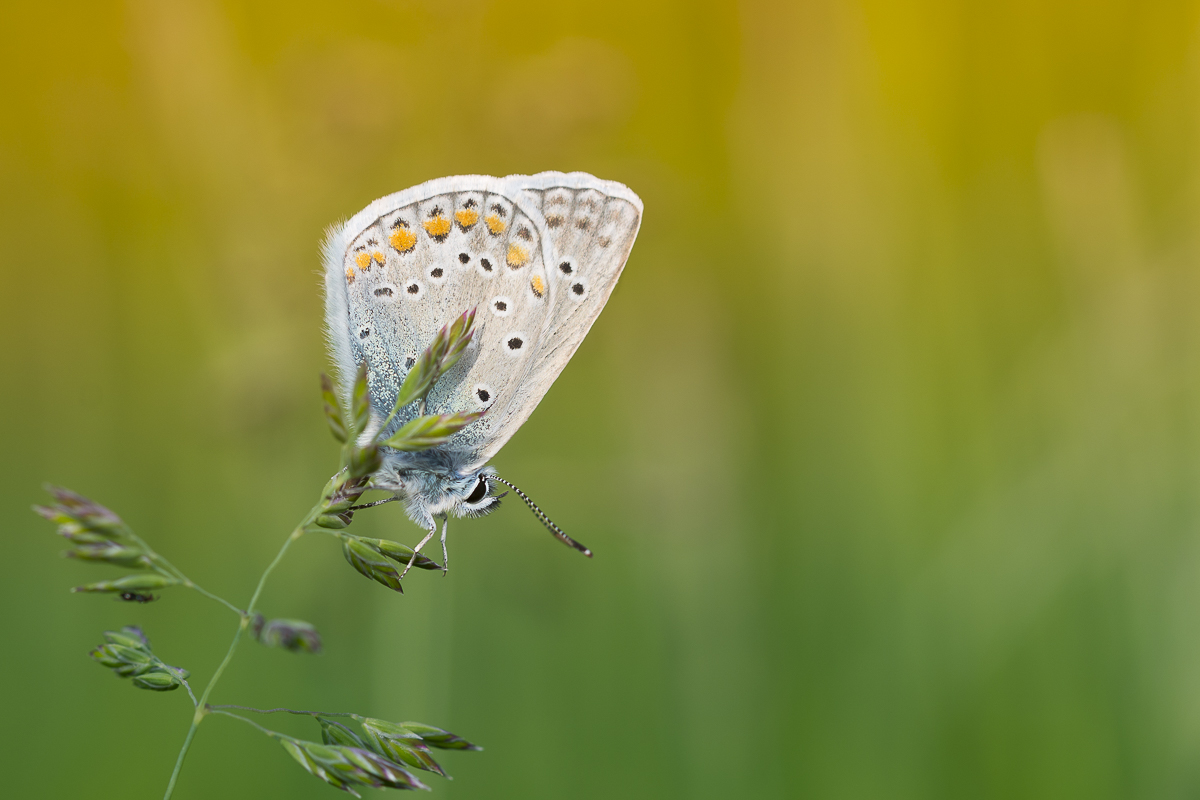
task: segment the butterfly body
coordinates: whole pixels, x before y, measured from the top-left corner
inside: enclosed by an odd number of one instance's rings
[[[489,494],[487,480],[496,471],[487,465],[474,470],[462,471],[461,459],[457,459],[452,451],[442,451],[435,454],[439,458],[413,458],[427,453],[385,454],[383,469],[374,482],[376,487],[390,490],[403,502],[409,517],[417,524],[427,529],[432,527],[435,519],[445,515],[457,517],[475,517],[485,515],[499,506],[499,498]],[[473,503],[468,501],[478,493],[482,482],[482,493]]]
[[[483,417],[439,446],[417,452],[383,449],[383,466],[371,484],[393,492],[416,523],[432,532],[438,518],[480,516],[499,504],[488,488],[501,480],[487,463],[528,417],[581,342],[613,290],[641,225],[642,203],[627,187],[582,173],[543,173],[532,176],[461,176],[438,179],[377,200],[330,233],[324,248],[327,333],[344,392],[364,363],[374,425],[363,436],[386,438],[420,415],[484,411]],[[476,309],[473,337],[457,363],[441,376],[425,400],[390,414],[406,377],[440,329],[469,309]]]

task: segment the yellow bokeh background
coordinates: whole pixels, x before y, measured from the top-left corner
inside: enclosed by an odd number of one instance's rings
[[[191,714],[183,695],[138,692],[86,658],[103,630],[138,622],[163,658],[206,680],[223,653],[236,620],[205,599],[174,590],[144,607],[65,591],[115,571],[62,560],[50,528],[27,511],[50,480],[105,502],[198,581],[242,604],[262,568],[337,464],[316,388],[325,357],[317,252],[324,229],[382,195],[446,174],[583,170],[630,185],[646,202],[641,236],[609,306],[554,388],[495,463],[597,556],[591,563],[554,542],[519,504],[452,526],[450,576],[418,573],[400,597],[350,571],[333,541],[303,539],[266,588],[265,613],[314,621],[328,649],[316,658],[245,646],[217,690],[214,701],[350,711],[448,726],[487,748],[444,758],[454,782],[434,780],[439,798],[1180,798],[1200,793],[1200,283],[1200,8],[1195,3],[1059,2],[505,2],[134,0],[0,6],[0,335],[0,497],[4,794],[16,797],[159,797]],[[219,717],[201,726],[176,798],[332,797],[272,741]],[[393,506],[355,519],[356,532],[414,543],[421,533]],[[281,731],[316,738],[305,719],[269,719]]]

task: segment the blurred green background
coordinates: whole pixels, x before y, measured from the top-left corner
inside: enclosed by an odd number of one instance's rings
[[[243,646],[213,700],[339,710],[446,725],[488,748],[443,759],[456,780],[434,782],[439,798],[1176,798],[1200,796],[1200,284],[1200,6],[1173,2],[674,2],[247,2],[136,0],[0,6],[0,228],[2,251],[0,478],[4,794],[15,797],[159,797],[189,720],[186,697],[137,691],[85,657],[104,629],[139,622],[165,659],[207,679],[235,628],[232,614],[182,590],[144,607],[66,591],[118,571],[61,560],[52,529],[27,511],[48,479],[109,504],[194,578],[238,603],[337,463],[316,390],[324,356],[317,248],[324,228],[381,195],[445,174],[584,170],[629,184],[646,202],[641,237],[608,308],[546,400],[495,463],[598,556],[590,562],[553,541],[520,504],[452,527],[450,577],[418,573],[400,597],[354,574],[330,539],[302,539],[267,588],[264,612],[313,620],[327,640],[319,658]],[[177,798],[333,797],[274,744],[234,721],[214,717],[200,728]],[[392,506],[356,519],[356,532],[415,542],[421,532]],[[316,736],[306,720],[270,718],[280,730]]]

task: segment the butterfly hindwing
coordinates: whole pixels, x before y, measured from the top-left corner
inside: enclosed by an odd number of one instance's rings
[[[331,234],[325,248],[328,332],[344,387],[359,363],[366,362],[372,404],[381,416],[386,415],[416,357],[440,328],[466,309],[477,308],[476,335],[459,363],[439,381],[429,398],[428,413],[488,409],[486,417],[456,435],[446,448],[460,453],[464,467],[481,465],[501,447],[530,414],[578,346],[608,298],[624,264],[640,223],[641,202],[628,188],[583,174],[546,173],[500,179],[474,175],[440,179],[378,200]],[[411,408],[392,425],[397,428],[417,412]]]

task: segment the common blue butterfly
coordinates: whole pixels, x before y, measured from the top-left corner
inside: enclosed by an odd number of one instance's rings
[[[491,488],[498,483],[516,491],[557,538],[590,556],[592,552],[566,535],[518,488],[498,475],[488,462],[527,419],[580,344],[612,293],[636,238],[643,211],[642,201],[628,187],[583,173],[546,172],[531,176],[458,176],[439,179],[381,198],[329,233],[324,249],[327,336],[345,394],[364,363],[374,428],[367,435],[386,438],[419,415],[487,411],[481,419],[453,435],[445,444],[415,453],[384,448],[382,466],[370,484],[404,503],[409,516],[427,531],[417,552],[435,535],[440,517],[444,557],[448,517],[476,517],[492,512],[500,501]],[[408,373],[440,330],[468,309],[477,309],[474,335],[458,362],[437,382],[422,409],[410,408],[395,415],[381,431]]]

